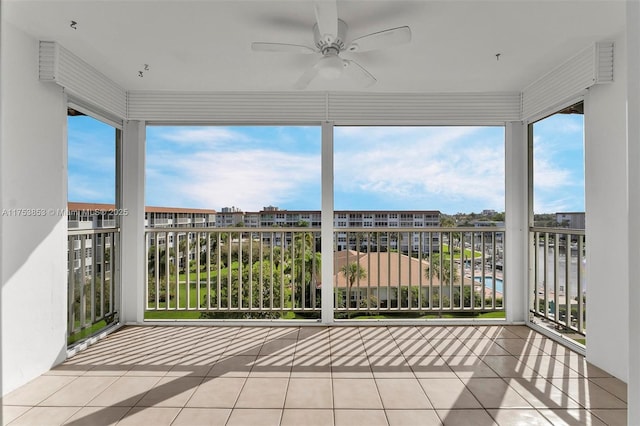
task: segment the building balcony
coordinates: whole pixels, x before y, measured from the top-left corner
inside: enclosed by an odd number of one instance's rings
[[[307,416],[327,424],[401,424],[456,423],[640,424],[640,288],[636,280],[640,246],[640,126],[640,2],[632,1],[494,2],[365,2],[348,1],[296,2],[274,0],[263,2],[191,2],[188,9],[174,2],[63,2],[2,2],[0,190],[0,352],[4,422],[16,424],[94,424],[99,422],[198,424],[203,419],[224,424],[253,424],[256,413],[263,422],[306,424]],[[155,126],[310,126],[316,132],[305,178],[318,171],[316,202],[322,218],[311,216],[319,245],[302,251],[313,258],[299,258],[294,239],[283,235],[256,239],[273,244],[274,262],[284,257],[290,269],[253,269],[233,260],[255,255],[242,245],[257,243],[252,237],[231,238],[215,246],[183,245],[178,220],[164,219],[166,235],[150,238],[144,224],[145,206],[146,188],[147,146]],[[486,238],[477,249],[475,233],[494,232],[493,227],[476,228],[458,242],[452,231],[438,230],[438,238],[369,240],[363,232],[375,232],[377,217],[338,217],[347,227],[370,225],[354,238],[336,239],[334,226],[336,175],[407,176],[445,192],[448,186],[487,190],[485,197],[504,194],[503,239]],[[536,173],[546,166],[535,154],[533,126],[547,116],[570,112],[576,104],[583,117],[583,187],[560,175],[543,183],[584,192],[585,231],[533,228]],[[430,158],[448,139],[412,150],[396,139],[385,140],[374,175],[349,156],[348,168],[335,161],[341,128],[366,127],[498,126],[502,130],[504,177],[486,182],[463,177],[460,170],[484,168],[482,142],[461,148],[470,160],[452,164]],[[113,143],[113,202],[122,210],[112,228],[85,229],[84,221],[67,221],[70,170],[68,114],[90,117],[106,124]],[[251,194],[256,188],[229,172],[212,179],[213,161],[194,168],[166,155],[166,162],[194,172],[192,178],[173,182],[194,189],[205,183]],[[345,73],[357,73],[372,85],[358,87],[353,74],[327,81],[326,68],[303,90],[296,85],[319,70],[312,65],[333,50],[344,50]],[[437,167],[438,179],[422,179],[411,162],[397,168],[387,161],[399,157],[426,158]],[[388,221],[398,232],[435,219],[406,213]],[[337,267],[343,254],[367,271],[351,282]],[[384,43],[406,42],[378,55],[361,42],[368,33]],[[72,346],[106,325],[112,333],[81,351]],[[227,164],[253,164],[243,144],[232,144],[240,149]],[[314,24],[323,39],[334,43],[323,53],[313,48]],[[218,241],[217,228],[185,227],[185,235],[201,233]],[[230,228],[240,222],[232,211],[215,221]],[[372,262],[386,252],[387,273],[376,271]],[[186,314],[201,319],[208,325],[187,323]],[[276,217],[252,224],[272,228]],[[94,135],[83,135],[81,146],[89,147]],[[303,51],[311,53],[307,60],[288,56]],[[283,31],[277,23],[289,23],[292,39]],[[567,148],[559,131],[554,147]],[[444,255],[444,244],[462,255]],[[379,186],[395,194],[396,188],[381,181]],[[287,170],[277,157],[272,162],[278,170]],[[270,48],[288,51],[268,58]],[[442,255],[439,265],[434,259],[434,245]],[[503,297],[498,301],[498,279],[502,280]],[[205,145],[183,143],[185,151]],[[381,34],[403,35],[385,41]]]

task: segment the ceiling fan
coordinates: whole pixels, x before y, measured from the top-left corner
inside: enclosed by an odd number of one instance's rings
[[[330,1],[314,1],[314,7],[316,22],[313,28],[315,47],[294,44],[263,42],[253,42],[251,46],[253,51],[266,52],[277,52],[311,54],[320,54],[321,56],[315,64],[304,72],[294,85],[295,89],[304,89],[317,77],[329,80],[339,79],[345,73],[357,81],[364,87],[369,87],[376,82],[375,77],[354,60],[345,59],[340,56],[341,52],[357,53],[381,49],[410,42],[411,38],[411,29],[407,26],[393,28],[373,33],[357,38],[346,44],[346,38],[348,27],[346,23],[338,18],[336,0]]]

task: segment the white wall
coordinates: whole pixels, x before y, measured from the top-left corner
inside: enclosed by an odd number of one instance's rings
[[[48,215],[39,217],[9,216],[11,209],[64,209],[66,205],[66,107],[62,90],[59,86],[38,82],[38,41],[29,37],[3,20],[1,27],[1,48],[0,91],[1,95],[0,148],[0,208],[5,214],[0,216],[0,315],[2,366],[2,390],[3,395],[46,371],[64,359],[66,352],[66,215]],[[3,4],[3,17],[6,9]]]
[[[625,381],[628,375],[628,336],[629,324],[628,297],[629,269],[626,248],[629,244],[627,214],[627,158],[626,135],[626,38],[622,35],[615,40],[614,63],[614,83],[599,85],[591,87],[585,99],[585,159],[587,267],[587,360]]]

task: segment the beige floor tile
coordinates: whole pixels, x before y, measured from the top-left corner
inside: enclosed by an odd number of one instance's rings
[[[489,409],[488,412],[500,426],[518,426],[522,425],[533,426],[553,426],[544,416],[534,409]]]
[[[206,408],[183,408],[170,426],[215,426],[224,425],[229,417],[232,409]]]
[[[452,410],[436,410],[444,426],[497,426],[497,424],[485,410],[481,409],[456,409]]]
[[[180,376],[201,377],[205,377],[217,361],[219,357],[218,355],[204,355],[190,354],[183,357],[167,372],[165,376],[175,377]]]
[[[429,342],[439,354],[445,359],[450,356],[463,356],[474,355],[471,349],[468,347],[461,341],[457,339],[434,339]]]
[[[361,339],[360,334],[357,327],[330,327],[329,330],[330,339],[333,341],[336,340],[350,340],[352,341]]]
[[[576,371],[581,375],[590,378],[611,378],[612,376],[603,370],[586,361],[586,359],[581,355],[573,352],[568,354],[558,357],[557,358],[566,365]]]
[[[460,379],[437,379],[418,379],[433,406],[437,409],[473,409],[482,407],[479,402]]]
[[[230,339],[219,339],[213,338],[213,339],[199,343],[198,345],[193,346],[189,352],[185,355],[209,355],[211,356],[222,355],[232,340]]]
[[[246,378],[218,377],[212,377],[210,378],[205,378],[203,382],[199,385],[185,406],[193,408],[233,408],[244,385]]]
[[[90,365],[72,364],[63,363],[54,367],[43,375],[47,376],[54,375],[80,376],[91,370],[94,367]]]
[[[352,357],[341,357],[332,355],[331,360],[332,378],[373,378],[373,375],[369,361],[366,356]]]
[[[258,356],[253,363],[252,368],[249,374],[249,377],[289,377],[291,372],[294,357],[293,353],[285,356],[273,355]]]
[[[48,406],[84,406],[101,393],[119,378],[116,377],[80,377],[60,389],[48,398],[41,402],[41,405]]]
[[[483,338],[486,336],[483,332],[472,326],[453,326],[449,327],[446,327],[449,333],[459,339]]]
[[[246,381],[236,403],[236,408],[276,408],[283,409],[285,398],[288,382],[290,380],[283,378],[253,378],[249,377]]]
[[[357,409],[382,409],[383,405],[379,396],[376,384],[373,379],[333,379],[334,408]]]
[[[248,377],[249,374],[257,357],[257,355],[247,356],[236,355],[234,356],[225,356],[223,355],[212,367],[207,374],[207,376],[238,377]]]
[[[334,415],[333,410],[329,409],[284,409],[280,426],[332,426],[334,423]]]
[[[234,409],[231,414],[225,426],[279,426],[283,410],[279,409]]]
[[[407,362],[417,378],[458,378],[455,373],[439,355],[430,355],[426,356],[415,356],[407,357]]]
[[[3,405],[24,405],[31,406],[36,405],[50,396],[60,389],[78,378],[71,376],[40,376],[21,387],[11,392],[2,398]]]
[[[57,426],[62,424],[81,408],[77,406],[66,406],[62,407],[34,407],[29,410],[11,422],[9,426],[50,426]]]
[[[114,425],[124,417],[131,407],[83,407],[67,420],[67,424],[75,426],[91,426],[102,425],[100,426]]]
[[[167,425],[171,425],[174,420],[180,412],[180,408],[150,407],[133,407],[118,424],[118,426],[147,426],[152,425],[156,426]]]
[[[424,340],[424,335],[416,327],[406,326],[391,326],[387,328],[391,335],[396,341],[403,340]]]
[[[270,328],[266,339],[267,341],[272,340],[278,339],[297,340],[300,328],[301,327],[274,327]]]
[[[506,338],[513,339],[511,338],[523,339],[515,332],[510,331],[512,326],[478,326],[478,330],[479,330],[489,337],[495,339],[501,338],[506,339]]]
[[[593,414],[584,409],[553,409],[555,410],[547,409],[541,409],[538,411],[555,426],[605,426],[606,424]]]
[[[452,334],[448,327],[438,326],[420,326],[416,328],[422,333],[425,338],[429,340],[446,339],[458,339],[454,334]]]
[[[598,377],[594,378],[590,378],[591,382],[595,383],[599,386],[626,402],[627,400],[627,384],[619,379],[611,377],[612,378],[601,378]]]
[[[493,370],[501,377],[509,378],[512,377],[521,377],[528,378],[540,376],[536,372],[524,364],[519,358],[512,356],[483,356],[483,362],[489,366]]]
[[[357,340],[350,340],[346,339],[334,340],[331,341],[331,356],[364,356],[368,355],[362,342],[358,336]]]
[[[386,415],[390,426],[414,426],[418,425],[423,426],[440,426],[442,424],[435,410],[411,410],[403,409],[401,410],[385,410]]]
[[[298,334],[298,342],[303,341],[309,339],[316,339],[329,338],[329,327],[306,326],[304,327],[300,327]]]
[[[88,370],[83,376],[111,376],[118,377],[126,375],[135,365],[135,362],[116,365],[107,363],[109,362],[105,360],[105,364],[101,365],[93,365],[90,370]],[[142,359],[137,361],[142,361]]]
[[[366,352],[369,357],[374,356],[402,356],[402,351],[395,342],[391,339],[387,340],[363,340],[364,345]]]
[[[284,409],[303,408],[333,408],[333,400],[332,383],[331,379],[325,378],[290,378],[285,401]]]
[[[574,353],[570,349],[563,345],[551,339],[539,335],[535,335],[526,341],[531,341],[535,345],[541,348],[546,354],[558,357],[559,359],[566,355]]]
[[[183,355],[181,354],[160,354],[152,353],[146,357],[141,362],[134,365],[124,374],[127,376],[147,376],[160,377],[165,375],[177,365]]]
[[[548,355],[537,355],[535,356],[528,356],[523,359],[524,364],[535,371],[541,376],[546,378],[561,377],[580,377],[579,373],[560,361],[555,357]]]
[[[146,393],[154,387],[159,381],[160,377],[120,377],[102,392],[90,401],[87,405],[103,407],[110,406],[126,406],[131,407],[136,405]]]
[[[158,381],[156,385],[144,395],[142,399],[137,402],[136,406],[176,407],[184,407],[187,402],[199,386],[204,379],[200,377],[166,377]]]
[[[335,426],[388,426],[388,424],[384,410],[376,410],[372,409],[368,410],[361,410],[355,409],[351,410],[341,409],[337,409],[335,412]]]
[[[626,403],[589,380],[585,378],[578,379],[570,378],[555,378],[550,380],[554,385],[567,394],[585,408],[598,408],[621,409],[626,409]]]
[[[374,378],[415,378],[413,371],[404,357],[400,356],[396,357],[376,356],[370,356],[369,361]]]
[[[517,357],[520,357],[536,355],[547,355],[542,349],[535,345],[530,341],[518,338],[495,338],[495,343],[502,347],[506,350],[511,354]]]
[[[453,356],[445,357],[446,364],[455,372],[458,377],[464,377],[466,378],[473,377],[477,378],[482,377],[498,377],[496,373],[485,363],[484,363],[480,357],[473,355],[468,356]]]
[[[397,344],[402,354],[407,357],[412,356],[437,356],[438,353],[434,347],[424,338],[420,339],[416,339],[398,340]]]
[[[627,410],[613,409],[593,409],[590,411],[607,424],[611,426],[627,426]]]
[[[31,409],[31,406],[14,406],[2,405],[2,424],[5,425],[9,423],[13,420],[25,413],[27,411]]]
[[[266,355],[275,356],[281,356],[292,355],[295,353],[297,341],[288,339],[274,339],[276,340],[266,341],[260,349],[259,355],[262,356]]]
[[[427,398],[417,379],[397,379],[376,379],[376,382],[383,406],[386,410],[391,409],[431,409],[432,405]]]
[[[330,340],[327,338],[312,338],[307,339],[303,340],[299,340],[296,345],[295,353],[296,357],[303,356],[329,356],[331,352],[330,344]]]
[[[543,378],[525,379],[519,378],[506,379],[508,384],[530,404],[536,408],[544,408],[555,409],[566,408],[579,409],[581,406],[558,388],[554,386],[547,380]]]
[[[508,351],[491,339],[486,337],[479,338],[469,338],[461,339],[462,342],[471,350],[473,354],[480,356],[493,355],[511,355]]]
[[[300,355],[296,354],[293,363],[291,371],[291,377],[308,377],[331,378],[331,357],[328,355]]]
[[[360,327],[359,329],[360,335],[363,340],[380,340],[393,341],[393,338],[387,327],[382,326],[370,327]]]
[[[229,343],[229,344],[225,349],[224,356],[231,356],[235,355],[248,356],[257,356],[259,353],[265,340],[264,335],[260,338],[255,338],[255,340],[247,340],[246,338],[238,337]]]
[[[472,378],[464,381],[468,388],[485,408],[533,408],[530,404],[501,378]]]

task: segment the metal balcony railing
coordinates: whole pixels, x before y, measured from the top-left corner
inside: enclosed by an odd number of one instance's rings
[[[350,317],[354,314],[397,314],[411,317],[436,314],[475,314],[494,311],[503,311],[505,292],[503,268],[504,230],[497,228],[490,230],[471,228],[430,228],[426,231],[413,228],[367,228],[337,231],[335,258],[334,307],[338,318]]]
[[[397,313],[413,315],[439,313],[474,313],[504,311],[504,295],[503,257],[504,229],[452,228],[432,228],[425,230],[393,228],[336,229],[334,233],[334,272],[332,282],[323,284],[321,277],[320,230],[316,228],[198,228],[146,229],[146,317],[155,319],[166,318],[319,318],[321,311],[321,285],[333,285],[335,318],[346,318],[352,315],[390,314]]]
[[[68,324],[67,331],[68,343],[72,344],[97,332],[101,329],[117,321],[118,317],[117,301],[116,294],[118,281],[117,266],[117,257],[119,241],[119,228],[87,230],[69,230],[67,247],[68,259],[67,271],[68,275]]]
[[[316,318],[320,316],[320,231],[307,228],[173,228],[171,229],[146,229],[147,272],[146,277],[146,312],[167,312],[166,318],[194,318],[171,313],[200,312],[195,318],[291,318],[297,317]],[[156,314],[153,318],[164,318]]]
[[[531,227],[530,232],[531,261],[530,275],[530,312],[534,318],[538,318],[554,325],[559,329],[586,335],[586,277],[584,269],[586,262],[586,243],[584,230],[560,228],[543,228]]]

